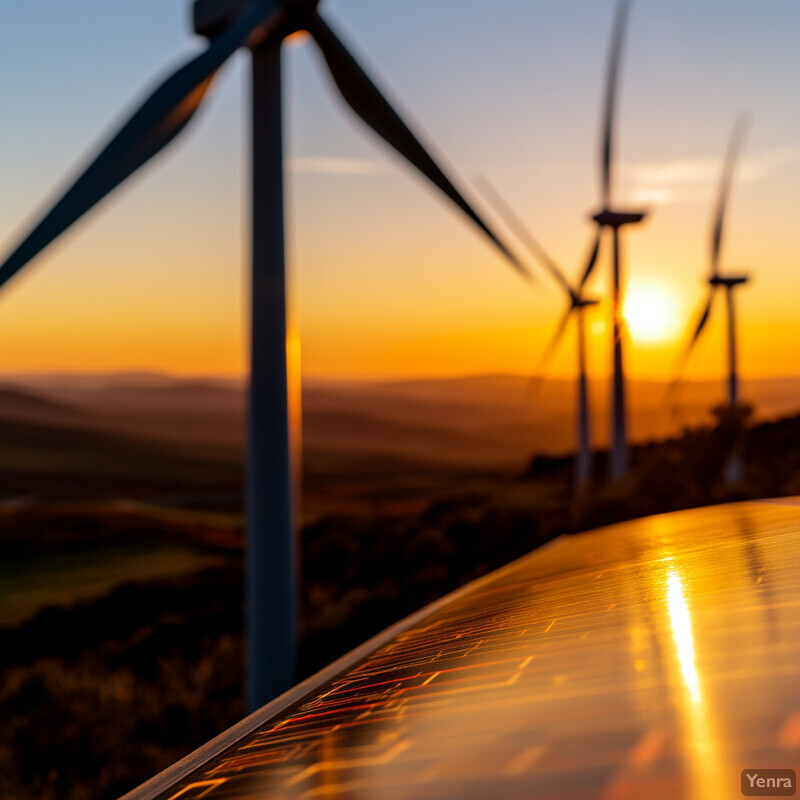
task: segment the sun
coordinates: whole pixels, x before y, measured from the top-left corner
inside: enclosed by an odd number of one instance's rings
[[[623,302],[622,315],[632,338],[635,342],[650,343],[660,343],[675,338],[679,327],[678,303],[675,295],[671,289],[661,284],[634,282],[629,285]]]

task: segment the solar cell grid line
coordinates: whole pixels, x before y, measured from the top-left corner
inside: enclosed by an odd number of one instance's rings
[[[561,539],[464,588],[396,626],[275,703],[176,768],[125,796],[127,800],[251,800],[271,798],[383,798],[389,800],[485,797],[622,800],[629,798],[728,800],[739,795],[741,770],[749,767],[792,768],[800,752],[800,509],[787,503],[750,502],[657,516]]]

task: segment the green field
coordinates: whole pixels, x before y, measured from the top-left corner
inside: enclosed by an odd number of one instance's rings
[[[172,543],[145,542],[140,544],[128,543],[107,547],[98,547],[76,552],[21,556],[3,560],[0,567],[0,626],[15,625],[29,618],[44,607],[55,605],[61,606],[103,595],[121,583],[152,580],[189,573],[220,562],[223,557],[198,548]]]

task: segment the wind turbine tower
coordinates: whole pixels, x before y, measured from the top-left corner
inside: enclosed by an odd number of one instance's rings
[[[250,370],[246,498],[247,528],[248,706],[254,710],[293,685],[297,632],[297,566],[294,488],[300,430],[299,407],[292,399],[299,394],[299,376],[287,357],[287,321],[284,243],[281,44],[291,34],[305,29],[317,44],[340,94],[359,118],[433,184],[487,236],[516,270],[528,279],[529,273],[479,216],[319,13],[319,0],[195,0],[194,31],[208,40],[207,47],[163,81],[148,97],[0,265],[0,287],[104,197],[165,147],[181,132],[204,101],[216,73],[239,48],[251,50],[252,241],[251,366]]]
[[[708,296],[684,356],[685,361],[702,333],[709,319],[715,295],[720,288],[725,290],[728,327],[728,409],[732,415],[739,406],[736,322],[734,289],[748,282],[749,276],[745,274],[733,275],[723,275],[720,271],[720,256],[727,204],[736,163],[743,144],[747,126],[747,119],[741,115],[735,123],[729,142],[722,170],[713,217],[711,235],[709,289]],[[741,478],[742,464],[740,453],[735,449],[726,469],[726,477],[729,482],[736,482]]]
[[[738,404],[738,382],[734,288],[749,281],[749,275],[720,275],[719,265],[724,218],[736,161],[742,146],[748,123],[744,117],[740,117],[735,124],[729,143],[720,184],[715,221],[712,236],[711,274],[709,278],[710,292],[720,287],[725,289],[728,321],[728,404],[730,409],[735,409]]]
[[[575,286],[571,285],[560,268],[505,201],[485,179],[481,179],[481,188],[504,219],[508,226],[567,295],[569,303],[541,359],[540,366],[546,363],[560,341],[572,315],[576,314],[578,357],[578,371],[576,413],[577,433],[575,469],[575,486],[579,489],[587,484],[591,475],[591,442],[586,361],[585,324],[584,313],[587,308],[598,303],[597,299],[584,297],[582,291],[597,259],[600,241],[599,235],[595,236],[588,259],[580,280]]]
[[[612,310],[613,356],[613,379],[611,413],[611,427],[612,435],[610,473],[612,480],[620,479],[628,472],[627,415],[623,355],[623,322],[621,312],[621,289],[622,285],[620,241],[620,229],[625,226],[642,222],[646,215],[644,211],[623,210],[613,206],[611,198],[613,155],[613,120],[622,47],[631,4],[631,0],[619,0],[616,10],[606,80],[603,134],[601,152],[601,178],[602,208],[591,217],[598,225],[599,233],[606,228],[611,229],[613,237]]]

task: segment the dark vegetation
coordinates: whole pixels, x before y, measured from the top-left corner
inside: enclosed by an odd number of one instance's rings
[[[18,626],[0,629],[0,797],[24,800],[116,798],[242,717],[242,526],[239,514],[104,502],[74,504],[53,501],[10,504],[0,515],[0,547],[6,560],[45,550],[88,548],[98,541],[179,541],[220,554],[220,565],[189,575],[144,583],[126,583],[101,597],[43,610]],[[329,503],[312,508],[303,531],[303,623],[299,677],[304,677],[418,607],[559,535],[654,513],[720,502],[800,492],[800,417],[761,424],[741,436],[741,421],[719,413],[715,424],[686,431],[681,437],[633,448],[631,476],[612,487],[604,481],[605,454],[597,455],[595,481],[578,495],[573,491],[571,458],[538,455],[518,473],[465,472],[458,481],[450,472],[425,492],[403,471],[382,473],[380,483],[346,472],[337,483],[332,473],[311,492],[345,493],[351,500],[348,513],[331,513]],[[741,440],[746,468],[743,482],[731,487],[722,480],[725,460]],[[193,487],[207,479],[209,467],[195,464],[189,473]],[[232,478],[226,466],[218,487],[230,491]],[[154,479],[156,488],[186,492],[187,486],[165,486]]]

